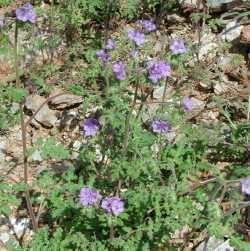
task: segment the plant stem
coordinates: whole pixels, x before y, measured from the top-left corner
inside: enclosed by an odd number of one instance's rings
[[[29,214],[31,219],[32,225],[35,232],[36,232],[38,228],[34,213],[30,196],[30,193],[28,185],[28,172],[27,151],[27,145],[26,130],[24,118],[23,107],[23,101],[21,101],[19,105],[20,107],[21,130],[22,138],[22,145],[23,157],[24,177],[24,182],[26,186],[25,193],[25,197]],[[18,57],[18,23],[16,20],[15,29],[14,59],[16,78],[16,87],[21,88],[20,78],[19,78]]]
[[[130,119],[131,121],[133,111],[135,107],[138,93],[139,85],[139,81],[137,81],[136,86],[136,87],[133,100],[128,116],[125,122],[125,133],[123,145],[123,155],[125,156],[127,152],[128,145],[129,135]]]
[[[112,215],[110,215],[108,220],[109,222],[109,226],[110,230],[109,234],[110,244],[114,238],[114,228],[112,220]]]
[[[15,33],[14,48],[14,63],[16,78],[16,85],[19,89],[21,87],[20,84],[19,72],[18,63],[18,24],[16,20],[15,27]]]
[[[125,127],[124,140],[123,144],[122,151],[124,158],[126,157],[128,147],[129,135],[130,123],[132,116],[133,111],[136,105],[137,95],[138,97],[139,81],[137,77],[136,86],[136,87],[132,104],[128,115],[125,122]],[[116,195],[119,196],[119,194],[121,187],[121,179],[120,181],[119,179],[117,188],[116,193]]]
[[[168,78],[166,78],[165,85],[164,84],[164,89],[162,99],[162,113],[163,111],[163,110],[165,99],[167,88],[167,82]]]

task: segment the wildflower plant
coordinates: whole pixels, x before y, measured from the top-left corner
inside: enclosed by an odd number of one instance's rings
[[[183,248],[183,243],[173,243],[173,234],[187,229],[187,240],[200,239],[199,233],[220,236],[227,235],[238,244],[242,242],[234,230],[235,223],[242,218],[238,209],[249,194],[249,171],[245,162],[247,151],[242,145],[247,136],[247,130],[232,126],[231,144],[225,144],[225,138],[221,131],[221,124],[208,126],[198,122],[192,124],[188,117],[192,112],[194,105],[190,96],[181,96],[182,90],[173,80],[178,79],[180,72],[176,62],[180,62],[187,71],[186,61],[189,51],[188,43],[181,39],[171,41],[166,51],[159,54],[154,51],[156,24],[150,19],[144,19],[135,23],[133,28],[128,31],[126,26],[120,36],[113,34],[104,38],[96,43],[86,41],[84,50],[76,50],[79,62],[86,61],[87,67],[81,63],[77,71],[79,84],[72,84],[69,89],[83,96],[83,103],[79,109],[81,119],[74,133],[80,148],[74,149],[75,142],[69,142],[67,150],[53,139],[39,139],[32,150],[41,151],[41,156],[47,159],[51,159],[52,167],[41,170],[36,175],[37,180],[33,186],[27,182],[27,166],[30,155],[24,151],[25,183],[23,187],[0,185],[0,213],[9,214],[11,202],[19,207],[22,201],[10,195],[14,190],[25,195],[35,232],[30,242],[19,247],[18,250],[113,250],[175,250]],[[105,20],[103,12],[106,2],[80,0],[61,7],[65,15],[62,19],[79,28],[87,28],[92,19]],[[16,9],[17,29],[23,23],[34,24],[38,19],[34,9],[29,3]],[[223,210],[223,201],[232,203],[232,214]],[[15,67],[17,71],[16,84],[23,90],[18,72],[18,58],[16,57]],[[166,99],[166,90],[171,84],[175,91],[170,99]],[[225,163],[226,159],[229,177],[216,164]],[[60,159],[63,167],[53,171],[55,159]],[[22,111],[25,94],[21,92],[18,96]],[[154,96],[156,89],[164,87],[159,99]],[[23,125],[27,126],[34,117],[30,117]],[[73,150],[78,156],[71,157]],[[18,56],[16,40],[15,55]],[[63,142],[61,135],[59,140]]]

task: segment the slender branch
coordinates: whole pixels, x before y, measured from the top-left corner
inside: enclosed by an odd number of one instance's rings
[[[129,136],[129,132],[130,122],[132,115],[133,111],[135,107],[138,93],[139,85],[138,81],[137,80],[136,87],[133,100],[128,116],[125,123],[125,133],[123,145],[123,155],[125,156],[127,152]]]
[[[165,99],[167,88],[167,82],[168,78],[166,78],[165,85],[164,84],[164,89],[162,99],[162,103],[161,101],[162,105],[162,113],[163,111],[165,101]]]
[[[25,196],[28,210],[32,223],[33,228],[35,232],[38,230],[37,224],[32,206],[31,198],[30,197],[30,193],[28,185],[28,171],[27,152],[27,148],[26,131],[24,119],[23,106],[23,101],[21,101],[19,105],[20,107],[21,126],[22,142],[23,161],[24,173],[24,181],[27,186],[25,190]],[[15,30],[14,59],[16,78],[16,84],[20,89],[21,85],[19,76],[18,59],[18,23],[16,19]]]
[[[224,218],[226,218],[233,214],[235,212],[242,209],[250,206],[250,201],[246,202],[243,202],[245,203],[241,202],[240,201],[239,206],[232,209],[226,213],[224,214]]]

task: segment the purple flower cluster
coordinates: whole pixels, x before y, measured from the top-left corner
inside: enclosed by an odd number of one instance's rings
[[[143,27],[146,32],[151,32],[156,30],[156,25],[150,20],[141,20],[140,23],[141,23]]]
[[[138,46],[141,46],[145,41],[145,37],[144,33],[141,32],[133,29],[130,29],[128,32],[128,37],[131,41],[136,42],[134,43]]]
[[[147,68],[149,72],[149,79],[154,83],[155,83],[160,80],[165,78],[171,74],[171,69],[170,64],[164,61],[152,61],[148,63],[148,67]]]
[[[170,131],[171,128],[168,122],[161,120],[154,120],[152,123],[152,128],[153,132],[157,133],[158,134],[165,134]]]
[[[16,9],[16,17],[19,21],[26,22],[28,21],[32,23],[35,23],[37,18],[36,12],[34,11],[33,7],[30,3],[26,3],[28,4],[25,4],[21,7]]]
[[[84,206],[90,206],[95,205],[100,201],[102,197],[98,191],[97,190],[85,187],[81,189],[80,194],[80,204],[82,204]]]
[[[121,199],[117,197],[107,197],[102,200],[101,207],[102,208],[109,214],[111,214],[115,216],[117,216],[123,212],[124,210],[124,201]],[[96,190],[91,188],[85,187],[80,190],[80,204],[84,206],[92,206],[97,205],[102,198],[101,194]]]
[[[112,214],[116,216],[117,216],[123,212],[124,210],[124,201],[117,197],[106,197],[102,202],[101,206],[107,213]]]
[[[183,106],[185,111],[187,112],[191,111],[193,107],[193,103],[190,97],[187,96],[183,98]]]
[[[96,51],[96,56],[102,60],[102,61],[106,62],[111,60],[111,56],[107,53],[107,50],[111,50],[115,49],[116,45],[114,40],[112,39],[108,39],[106,44],[105,49],[103,49]]]
[[[0,16],[0,27],[3,27],[5,22],[5,20],[4,16]]]
[[[108,53],[104,50],[103,49],[101,50],[96,51],[96,56],[101,59],[105,62],[112,60],[111,59],[110,55],[108,55]]]
[[[108,50],[111,50],[115,49],[116,45],[114,40],[113,39],[109,39],[108,38],[107,43],[105,48]]]
[[[177,39],[172,40],[170,46],[170,50],[171,50],[173,55],[181,54],[186,53],[187,49],[186,48],[183,40],[179,38],[175,38]]]
[[[85,120],[82,126],[84,131],[84,135],[87,136],[95,136],[100,128],[100,123],[94,118],[89,118]]]
[[[250,195],[250,177],[248,177],[246,178],[241,180],[241,188],[242,192],[248,195]]]
[[[114,63],[113,62],[112,69],[113,71],[116,76],[117,79],[120,80],[125,80],[126,78],[126,74],[125,67],[123,63],[124,62],[118,61]]]

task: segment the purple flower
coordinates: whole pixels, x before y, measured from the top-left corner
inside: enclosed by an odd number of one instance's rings
[[[101,201],[102,196],[100,194],[97,190],[85,187],[80,190],[80,204],[82,204],[84,206],[90,206],[95,205],[100,199]]]
[[[124,66],[123,62],[119,61],[115,62],[112,66],[113,71],[115,74],[117,79],[120,80],[125,80],[126,78],[125,66]]]
[[[164,77],[170,76],[171,72],[171,68],[169,64],[170,63],[168,63],[164,61],[152,61],[148,63],[148,67],[147,68],[149,72],[149,79],[154,83],[155,83],[160,80],[166,78]]]
[[[172,41],[170,45],[170,48],[172,52],[173,55],[174,53],[174,55],[186,53],[187,49],[186,48],[183,40],[178,38],[173,40]]]
[[[97,51],[96,52],[96,56],[104,61],[104,62],[112,60],[111,59],[111,57],[103,50],[99,50]]]
[[[142,45],[145,41],[145,37],[144,33],[137,31],[133,29],[131,29],[128,31],[128,35],[129,39],[133,41],[138,46]]]
[[[133,57],[133,58],[137,58],[139,56],[139,52],[136,50],[134,50],[130,52],[129,55]]]
[[[35,23],[37,18],[36,12],[34,11],[33,6],[29,3],[26,4],[21,7],[17,9],[16,10],[16,18],[21,21],[25,22],[30,21],[31,23]]]
[[[114,215],[117,216],[123,212],[124,210],[124,201],[117,197],[107,197],[102,201],[101,206],[106,212]]]
[[[142,24],[144,29],[145,29],[146,32],[151,32],[156,30],[156,25],[150,20],[141,20],[141,24]]]
[[[242,192],[248,195],[250,195],[250,177],[246,178],[241,180],[241,186]]]
[[[95,136],[100,128],[100,124],[99,124],[98,120],[97,120],[93,118],[89,118],[85,120],[83,124],[84,135],[87,136]]]
[[[191,111],[193,107],[193,103],[190,97],[187,96],[183,98],[183,105],[184,109],[186,112]]]
[[[111,50],[115,48],[116,46],[115,41],[113,39],[109,39],[108,38],[107,43],[105,48],[108,50]]]
[[[153,120],[152,126],[153,132],[160,134],[164,134],[170,131],[171,128],[168,122],[161,120],[155,120],[154,122]]]
[[[4,16],[0,16],[0,27],[3,27],[5,22],[5,20]]]

